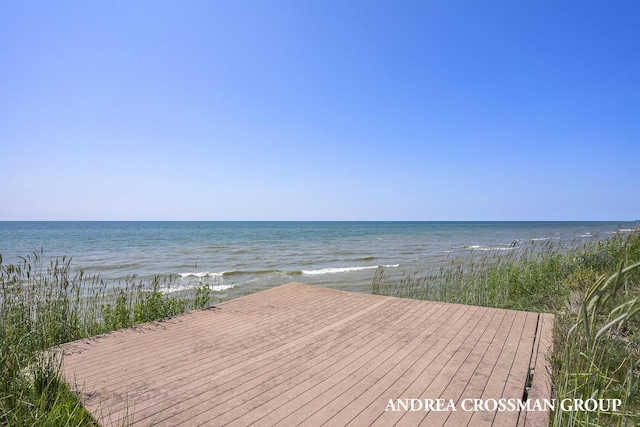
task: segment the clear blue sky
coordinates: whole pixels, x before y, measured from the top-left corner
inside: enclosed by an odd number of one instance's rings
[[[0,0],[0,144],[1,220],[640,220],[640,1],[370,1],[331,0],[215,1],[34,1]]]

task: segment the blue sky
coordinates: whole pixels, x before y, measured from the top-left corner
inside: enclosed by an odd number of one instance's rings
[[[3,190],[0,220],[631,220],[640,218],[640,32],[640,3],[635,1],[305,1],[18,1],[0,0],[0,180]]]

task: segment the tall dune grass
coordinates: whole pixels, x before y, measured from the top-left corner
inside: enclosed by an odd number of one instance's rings
[[[60,376],[60,360],[46,350],[63,343],[148,321],[169,317],[191,309],[209,306],[214,295],[207,284],[200,284],[193,289],[173,292],[175,285],[172,279],[137,280],[134,276],[121,283],[105,284],[99,277],[86,275],[81,271],[72,271],[70,259],[55,260],[45,265],[41,254],[35,253],[16,264],[3,264],[0,256],[0,425],[15,426],[35,426],[94,425],[93,421]]]
[[[559,317],[560,322],[556,328],[554,363],[555,373],[554,380],[555,390],[559,399],[618,399],[622,402],[621,410],[613,412],[567,411],[560,406],[556,408],[553,421],[554,426],[592,425],[615,426],[636,426],[640,420],[640,399],[637,392],[640,379],[640,340],[639,332],[640,295],[638,284],[640,262],[624,267],[627,263],[621,262],[617,272],[609,276],[602,274],[586,292],[581,300],[578,314],[562,312]]]
[[[628,234],[616,234],[606,239],[587,242],[577,240],[564,246],[550,244],[529,246],[524,249],[498,253],[473,254],[453,259],[449,264],[433,271],[408,275],[398,280],[390,279],[382,268],[377,271],[372,284],[372,292],[376,294],[542,312],[555,313],[553,351],[549,356],[552,367],[553,397],[560,401],[564,399],[620,399],[623,403],[621,410],[613,413],[563,410],[558,404],[551,420],[553,426],[634,426],[640,424],[640,397],[638,390],[640,383],[640,229]]]

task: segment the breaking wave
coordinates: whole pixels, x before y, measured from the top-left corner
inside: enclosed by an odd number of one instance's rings
[[[190,272],[188,273],[178,273],[182,278],[197,277],[195,278],[216,277],[222,277],[224,274],[224,272]]]
[[[334,267],[326,268],[315,270],[301,270],[302,274],[310,275],[332,274],[345,272],[358,271],[371,269],[375,269],[381,266],[365,266],[342,267]],[[395,264],[393,265],[385,265],[381,267],[392,268],[399,267],[399,264]]]
[[[506,251],[515,249],[516,245],[500,246],[485,246],[475,245],[472,245],[468,246],[462,246],[462,249],[474,251]]]
[[[241,275],[258,275],[265,274],[278,273],[281,271],[275,270],[228,270],[230,271],[216,272],[200,272],[178,273],[182,278],[188,278],[192,277],[199,278],[226,278]]]
[[[173,285],[173,286],[161,288],[160,291],[164,294],[168,294],[185,291],[194,289],[193,285],[189,285],[181,286]],[[236,286],[233,283],[228,285],[210,285],[209,288],[212,291],[218,292],[233,288]]]

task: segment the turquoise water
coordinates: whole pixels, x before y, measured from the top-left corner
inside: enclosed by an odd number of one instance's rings
[[[376,267],[383,266],[393,275],[425,270],[446,262],[452,257],[473,252],[521,250],[532,243],[600,239],[612,233],[628,232],[638,225],[634,222],[0,222],[0,251],[4,264],[16,262],[22,256],[42,250],[46,259],[65,256],[72,257],[72,266],[114,283],[134,274],[141,278],[172,275],[179,287],[190,287],[202,280],[224,293],[229,287],[241,292],[264,289],[293,281],[297,281],[368,293]]]

